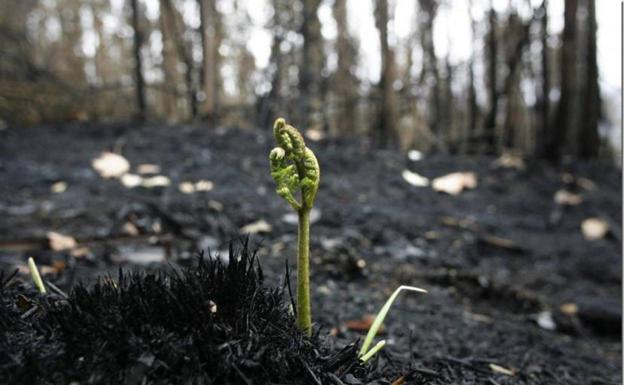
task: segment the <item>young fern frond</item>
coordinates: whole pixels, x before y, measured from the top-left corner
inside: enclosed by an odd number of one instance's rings
[[[277,146],[270,151],[269,158],[271,175],[277,184],[276,193],[289,203],[298,214],[298,252],[297,275],[298,279],[297,294],[297,322],[300,329],[309,334],[311,333],[311,319],[309,285],[309,217],[320,182],[320,168],[316,157],[312,151],[305,146],[305,141],[297,129],[290,125],[281,117],[274,122],[273,133]]]
[[[393,292],[393,293],[382,307],[376,316],[366,336],[359,353],[360,358],[364,363],[369,359],[385,345],[385,341],[383,340],[379,342],[376,346],[369,350],[369,348],[382,324],[392,305],[402,290],[407,290],[414,291],[423,293],[427,293],[427,291],[423,289],[411,286],[402,285]]]

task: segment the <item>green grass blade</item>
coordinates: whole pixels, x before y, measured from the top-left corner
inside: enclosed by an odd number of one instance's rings
[[[37,288],[41,294],[45,294],[47,292],[36,265],[34,260],[31,256],[28,259],[28,264],[31,276],[34,283]]]
[[[360,358],[362,362],[366,362],[372,357],[385,346],[386,342],[385,340],[381,340],[372,348],[365,354],[360,357]]]
[[[393,303],[401,291],[406,290],[424,293],[427,293],[427,291],[423,289],[411,286],[402,285],[394,291],[394,292],[388,299],[376,316],[376,317],[368,332],[360,350],[359,355],[361,357],[365,356],[383,322]],[[384,346],[381,346],[378,350]]]

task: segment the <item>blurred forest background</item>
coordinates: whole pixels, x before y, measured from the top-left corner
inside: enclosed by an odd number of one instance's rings
[[[583,158],[612,157],[620,153],[618,134],[621,121],[619,91],[604,90],[598,58],[596,2],[589,0],[519,0],[506,2],[481,0],[455,2],[446,0],[3,0],[0,15],[0,117],[4,127],[75,121],[165,121],[171,123],[203,122],[208,126],[268,127],[276,116],[284,116],[316,137],[364,136],[383,147],[454,153],[499,154],[508,150],[523,156],[558,160],[565,155]],[[603,0],[613,8],[612,13],[619,21],[620,2]],[[370,50],[375,50],[378,59],[370,59]],[[619,62],[619,52],[613,52],[613,60]]]

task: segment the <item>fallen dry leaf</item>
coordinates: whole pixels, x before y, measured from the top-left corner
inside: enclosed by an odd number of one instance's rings
[[[210,191],[214,188],[214,184],[212,181],[206,180],[200,180],[196,182],[194,187],[196,191],[201,191],[203,192]]]
[[[139,229],[134,224],[130,222],[126,222],[122,227],[122,231],[123,233],[131,236],[135,236],[139,235]]]
[[[510,376],[514,376],[515,374],[515,372],[502,366],[496,364],[490,363],[489,366],[492,371],[496,373],[504,374]]]
[[[51,187],[51,192],[57,194],[59,194],[65,192],[67,189],[67,183],[62,181],[61,181],[54,183]]]
[[[305,133],[306,137],[312,141],[319,141],[325,138],[325,134],[322,130],[316,129],[309,129],[305,131]]]
[[[509,153],[505,153],[495,160],[493,164],[496,167],[509,168],[519,170],[524,170],[525,166],[524,160],[520,157],[516,155]]]
[[[89,248],[85,247],[79,247],[71,250],[70,255],[75,258],[79,258],[78,259],[87,257],[91,252]]]
[[[37,268],[39,271],[41,276],[44,276],[52,274],[57,273],[57,269],[53,266],[37,264]],[[31,274],[28,265],[24,264],[17,264],[16,268],[20,274],[28,275],[30,276]]]
[[[219,212],[223,211],[223,204],[217,201],[213,200],[209,200],[207,205],[209,209],[213,210],[211,211]]]
[[[195,192],[195,187],[193,183],[191,182],[181,182],[178,186],[179,191],[185,194],[191,194]]]
[[[255,222],[246,225],[240,228],[240,232],[244,234],[248,234],[267,233],[272,231],[272,227],[269,223],[262,219]]]
[[[151,177],[147,178],[144,178],[141,184],[142,187],[148,188],[161,187],[165,187],[170,185],[170,179],[166,176],[162,175],[158,175],[156,176]]]
[[[429,179],[411,171],[406,169],[407,170],[403,170],[402,175],[403,179],[408,183],[414,186],[419,187],[425,187],[429,185]]]
[[[442,192],[452,195],[458,195],[465,189],[474,189],[477,185],[477,178],[474,172],[455,172],[441,177],[435,178],[432,183],[432,186],[435,191]]]
[[[401,376],[395,380],[391,385],[404,385],[406,383],[405,376]]]
[[[418,161],[422,159],[423,157],[423,155],[421,151],[415,150],[410,150],[407,155],[408,159],[411,161]]]
[[[178,187],[181,192],[185,194],[191,194],[197,192],[204,192],[211,191],[214,187],[214,182],[207,180],[201,180],[194,183],[187,181],[180,183]]]
[[[360,319],[346,321],[345,325],[348,330],[362,332],[367,332],[372,325],[375,319],[375,315],[370,314],[366,314]],[[382,324],[377,334],[383,333],[384,328]]]
[[[145,175],[146,174],[156,174],[160,173],[160,169],[161,170],[159,166],[154,164],[141,164],[137,166],[137,173]]]
[[[143,179],[140,175],[133,174],[128,173],[121,176],[121,183],[127,188],[133,188],[138,186],[142,184]]]
[[[609,230],[609,225],[605,220],[598,218],[587,218],[582,222],[581,227],[584,238],[591,241],[601,239],[605,237]]]
[[[64,260],[54,260],[51,267],[54,269],[55,273],[57,273],[61,272],[66,268],[66,264]]]
[[[563,303],[560,307],[560,309],[563,314],[570,315],[576,315],[578,312],[578,305],[574,303]]]
[[[554,200],[557,204],[561,205],[565,205],[574,206],[579,205],[584,200],[580,194],[573,193],[565,189],[561,189],[556,192],[554,196]]]
[[[596,189],[596,184],[591,180],[587,178],[582,177],[578,177],[576,181],[577,185],[582,188],[588,191],[592,191]]]
[[[120,177],[129,171],[130,165],[126,158],[118,154],[110,152],[103,152],[100,156],[92,160],[92,166],[103,178],[116,178]]]
[[[48,243],[51,250],[57,251],[62,251],[72,249],[77,246],[77,242],[73,237],[61,234],[56,232],[51,231],[47,233]]]
[[[552,316],[552,313],[548,311],[543,311],[538,314],[536,318],[536,321],[539,327],[543,329],[551,331],[556,330],[556,324]]]

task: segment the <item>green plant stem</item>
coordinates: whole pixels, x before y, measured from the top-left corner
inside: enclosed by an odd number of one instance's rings
[[[298,252],[297,275],[298,284],[297,289],[297,323],[299,328],[307,334],[311,335],[311,318],[310,301],[309,278],[309,244],[310,208],[304,207],[298,211]]]

